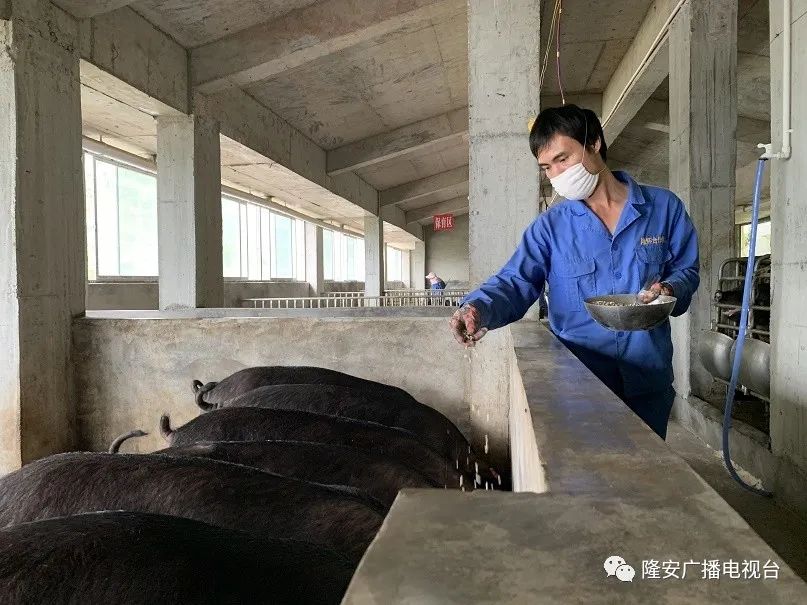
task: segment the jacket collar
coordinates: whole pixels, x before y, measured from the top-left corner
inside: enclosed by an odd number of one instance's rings
[[[614,176],[621,182],[628,186],[628,197],[626,205],[636,206],[645,204],[646,200],[642,188],[627,172],[621,171],[613,171]],[[572,213],[578,216],[588,215],[589,209],[585,202],[581,200],[571,201],[571,209]]]

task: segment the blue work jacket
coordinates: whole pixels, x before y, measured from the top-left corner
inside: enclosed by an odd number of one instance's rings
[[[520,320],[549,283],[549,321],[552,331],[607,385],[627,396],[658,392],[669,388],[673,381],[670,321],[648,331],[613,332],[594,322],[582,303],[588,297],[607,294],[637,293],[649,278],[658,275],[673,288],[677,301],[672,316],[678,316],[686,311],[699,284],[699,259],[697,234],[681,200],[667,189],[638,184],[625,172],[614,172],[615,176],[629,187],[628,199],[613,235],[583,201],[563,201],[542,214],[528,227],[518,248],[504,267],[463,300],[479,309],[483,327],[494,329]]]

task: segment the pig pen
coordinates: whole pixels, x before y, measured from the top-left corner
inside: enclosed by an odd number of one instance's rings
[[[511,337],[508,329],[488,334],[484,348],[465,351],[450,338],[445,309],[423,312],[379,309],[369,313],[335,316],[329,311],[309,311],[303,316],[271,317],[261,311],[252,316],[217,317],[224,311],[200,310],[182,315],[174,313],[98,313],[75,321],[74,346],[76,352],[77,432],[79,449],[103,451],[117,435],[138,428],[150,435],[127,443],[128,451],[149,452],[166,446],[157,429],[160,414],[168,412],[175,427],[199,415],[190,386],[192,380],[217,381],[244,367],[264,365],[310,365],[328,368],[399,387],[451,419],[481,454],[487,448],[494,467],[510,468],[511,431],[519,444],[530,439],[531,430],[509,428],[529,420],[525,413],[510,415],[512,392],[522,388],[511,372],[514,359]],[[532,471],[541,471],[533,438],[531,447],[518,447],[517,464],[529,464],[520,451],[532,451]],[[540,484],[540,479],[531,478],[529,472],[517,471],[518,490],[527,483]]]
[[[447,326],[447,310],[364,309],[347,315],[345,311],[254,312],[243,310],[200,310],[171,313],[105,313],[76,320],[74,332],[78,405],[77,430],[82,448],[103,450],[117,434],[139,427],[153,434],[131,444],[145,452],[164,445],[155,432],[158,415],[167,410],[177,425],[198,415],[189,384],[192,379],[215,380],[246,366],[270,364],[323,366],[401,387],[454,421],[481,452],[487,435],[493,464],[510,464],[514,493],[432,489],[402,490],[357,569],[343,602],[347,604],[426,603],[607,603],[763,601],[770,603],[807,602],[807,586],[724,500],[570,353],[542,324],[527,320],[488,334],[475,349],[466,351],[454,343]],[[747,558],[777,563],[777,581],[712,581],[692,579],[661,582],[641,577],[643,560],[675,561],[740,560]],[[606,575],[602,563],[609,557],[620,556],[635,567],[636,577],[629,583]]]

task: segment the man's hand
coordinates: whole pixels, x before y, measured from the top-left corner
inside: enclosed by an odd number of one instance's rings
[[[479,311],[472,305],[466,303],[455,312],[450,321],[450,325],[456,341],[466,347],[472,347],[487,333],[487,328],[481,327],[481,319]]]
[[[674,293],[671,287],[665,283],[654,283],[646,290],[639,291],[638,298],[642,303],[647,304],[652,302],[662,295],[669,296],[674,296]]]

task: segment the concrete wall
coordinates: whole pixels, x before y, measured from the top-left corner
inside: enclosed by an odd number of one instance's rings
[[[87,309],[96,310],[149,310],[158,308],[158,284],[154,282],[88,282],[87,287]],[[228,281],[224,281],[224,307],[240,307],[244,305],[243,300],[247,298],[272,297],[305,297],[313,295],[310,286],[307,282],[299,282]],[[364,290],[363,282],[330,282],[325,282],[325,292],[355,292]],[[402,282],[387,282],[386,289],[402,289],[406,287]]]
[[[426,242],[426,269],[425,273],[434,272],[447,282],[452,281],[469,282],[469,219],[468,215],[455,216],[455,227],[453,231],[434,232],[432,226],[424,227]]]
[[[158,308],[158,284],[154,282],[88,282],[87,287],[87,309],[94,310],[115,310],[120,309],[145,310]]]
[[[535,436],[535,431],[529,409],[529,403],[521,374],[518,369],[514,351],[510,353],[509,417],[509,431],[512,480],[513,492],[525,492],[542,493],[547,491],[546,479]]]
[[[509,329],[493,330],[485,336],[484,345],[465,350],[463,368],[465,369],[466,399],[469,403],[471,420],[473,430],[469,438],[475,450],[484,452],[487,441],[490,461],[493,466],[503,468],[510,463],[510,433],[509,411],[511,392],[510,374],[513,369],[513,344]],[[445,336],[447,331],[444,326],[440,326],[437,338]]]
[[[325,281],[324,290],[325,293],[336,292],[358,292],[364,290],[364,281],[334,281],[328,280]]]
[[[253,282],[243,281],[225,282],[224,287],[225,307],[238,307],[243,306],[242,300],[246,298],[271,297],[304,297],[312,295],[310,284],[306,282]]]
[[[499,426],[507,425],[506,389],[500,391],[493,380],[486,389],[479,388],[471,410],[467,380],[471,372],[467,353],[454,342],[446,328],[446,317],[432,318],[331,318],[283,318],[253,317],[193,319],[77,319],[74,324],[74,344],[79,362],[77,369],[79,447],[102,451],[116,435],[139,427],[152,434],[132,444],[140,451],[150,451],[164,446],[156,426],[161,412],[170,412],[173,425],[184,423],[198,414],[189,385],[193,379],[207,381],[220,379],[244,367],[259,365],[319,365],[402,387],[420,400],[443,412],[468,435],[490,434],[492,452],[506,456],[507,443],[494,440]],[[490,355],[475,353],[491,372],[505,373],[501,358],[494,356],[499,347],[489,346]],[[441,334],[443,338],[430,338],[427,346],[412,346],[431,334]],[[491,346],[505,333],[489,335]],[[490,428],[481,425],[489,420]]]
[[[325,293],[336,292],[355,292],[364,291],[364,282],[360,281],[338,281],[325,281],[324,289]],[[387,281],[385,284],[385,289],[404,289],[408,286],[401,281]]]
[[[777,482],[780,491],[787,489],[797,497],[796,503],[801,505],[803,515],[807,513],[804,495],[807,485],[807,361],[807,336],[802,299],[807,285],[807,240],[805,226],[807,203],[804,193],[807,182],[807,140],[795,133],[792,139],[792,156],[788,161],[772,160],[768,168],[771,172],[772,270],[770,439],[772,451],[784,468],[796,467],[796,472],[783,473]],[[807,89],[803,85],[807,75],[807,23],[801,16],[805,10],[798,8],[801,3],[794,3],[792,19],[792,90],[791,111],[794,127],[798,128],[807,106]],[[777,101],[771,104],[771,128],[775,152],[781,148],[783,115],[781,103],[782,85],[782,8],[771,3],[770,20],[771,98]]]
[[[145,310],[158,308],[158,284],[154,282],[89,282],[87,288],[87,308],[94,310]],[[224,306],[229,307],[241,307],[244,298],[269,297],[303,297],[312,295],[308,282],[263,282],[241,281],[224,281]]]

